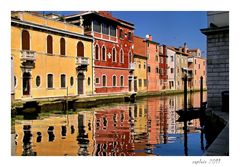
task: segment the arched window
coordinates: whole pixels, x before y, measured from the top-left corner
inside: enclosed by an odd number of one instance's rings
[[[60,40],[60,55],[65,55],[65,40],[66,39],[62,38]]]
[[[82,42],[80,40],[77,44],[77,57],[84,57],[84,46]]]
[[[52,54],[53,54],[53,39],[51,35],[48,35],[47,38],[47,53]]]
[[[112,53],[112,61],[115,62],[116,62],[117,58],[116,60],[116,50],[117,49],[113,48]]]
[[[95,47],[95,59],[98,60],[99,60],[99,46],[97,44]]]
[[[53,74],[48,74],[47,77],[48,83],[47,81],[48,87],[49,88],[53,88]]]
[[[66,86],[66,75],[65,74],[61,74],[61,88],[65,88]]]
[[[70,80],[70,84],[72,87],[74,83],[74,79],[73,76],[71,76]]]
[[[113,76],[112,81],[112,86],[114,86],[115,88],[116,84],[116,76]]]
[[[122,75],[120,78],[120,86],[123,87],[124,85],[124,77]]]
[[[30,35],[28,31],[24,30],[22,32],[22,50],[30,50]]]
[[[124,53],[122,49],[120,51],[120,63],[124,63]]]
[[[102,48],[102,60],[105,61],[106,61],[106,49],[104,45]]]
[[[132,55],[130,51],[129,54],[129,63],[132,63]]]
[[[103,87],[106,87],[106,76],[104,75],[103,74],[102,79]]]
[[[90,86],[91,80],[89,76],[88,79],[88,86]]]

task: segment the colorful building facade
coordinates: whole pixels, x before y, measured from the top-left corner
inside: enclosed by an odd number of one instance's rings
[[[163,90],[168,89],[168,75],[167,71],[168,67],[167,61],[168,63],[167,51],[167,47],[166,45],[162,45],[161,47],[160,45],[159,61],[159,69],[160,85],[160,90]]]
[[[92,43],[93,39],[84,35],[83,27],[79,27],[49,18],[38,13],[28,12],[12,12],[11,19],[11,55],[13,59],[14,67],[14,77],[15,99],[50,98],[54,97],[73,96],[92,94],[93,90],[92,63]]]
[[[147,44],[145,41],[145,39],[140,37],[134,36],[134,61],[135,65],[134,76],[134,88],[136,92],[146,92],[147,90],[147,53],[146,55]]]
[[[168,62],[167,60],[168,68],[167,67],[168,78],[168,89],[173,90],[177,89],[176,88],[176,78],[175,80],[176,76],[175,64],[176,60],[176,53],[174,49],[175,48],[170,47],[165,48],[167,49],[167,54],[168,60],[167,58]]]
[[[152,40],[152,36],[151,35],[147,35],[146,41],[147,45],[147,58],[148,56],[147,63],[147,81],[148,79],[147,88],[148,92],[155,92],[160,90],[160,86],[159,71],[159,43],[156,42]]]
[[[133,72],[134,68],[133,57],[133,43],[134,25],[125,21],[116,18],[111,15],[111,13],[107,12],[99,11],[101,12],[85,12],[78,14],[64,17],[66,21],[71,23],[77,25],[83,24],[85,30],[85,34],[94,37],[94,64],[93,68],[94,84],[94,89],[96,94],[114,93],[118,93],[129,92],[133,91]]]

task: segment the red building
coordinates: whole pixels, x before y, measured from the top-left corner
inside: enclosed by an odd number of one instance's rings
[[[95,82],[95,93],[113,93],[133,91],[133,72],[134,68],[133,59],[133,44],[134,24],[129,23],[125,21],[118,19],[112,16],[110,12],[99,11],[99,12],[92,11],[90,12],[84,12],[77,14],[65,17],[65,20],[79,26],[84,26],[85,35],[89,35],[94,37],[93,52],[94,53],[93,58],[94,63],[93,68],[93,74]]]
[[[159,69],[160,85],[160,90],[163,90],[169,88],[167,87],[168,83],[168,78],[167,71],[168,67],[167,62],[167,47],[166,45],[162,45],[161,47],[160,45],[159,62]]]

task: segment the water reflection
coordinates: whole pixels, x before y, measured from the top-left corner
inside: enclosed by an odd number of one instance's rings
[[[204,136],[200,127],[200,123],[199,119],[183,122],[177,122],[179,117],[175,111],[183,108],[183,96],[179,96],[157,97],[144,99],[133,103],[128,103],[105,107],[94,108],[90,111],[82,111],[76,114],[70,115],[62,115],[52,116],[38,120],[16,120],[15,128],[17,137],[16,140],[16,155],[76,155],[115,156],[167,155],[202,155],[205,143]],[[200,107],[200,98],[199,94],[192,94],[188,99],[188,106]],[[204,102],[206,99],[206,92],[204,95]]]

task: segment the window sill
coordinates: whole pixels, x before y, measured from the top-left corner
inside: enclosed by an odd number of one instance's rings
[[[54,90],[56,88],[45,88],[48,90]]]

